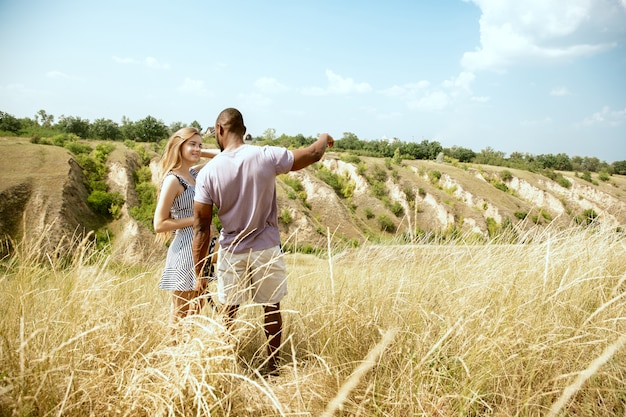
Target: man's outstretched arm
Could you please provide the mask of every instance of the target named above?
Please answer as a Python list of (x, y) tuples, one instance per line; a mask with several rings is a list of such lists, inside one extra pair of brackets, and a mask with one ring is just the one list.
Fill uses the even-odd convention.
[(324, 154), (327, 148), (333, 147), (334, 143), (334, 139), (327, 133), (321, 133), (318, 138), (317, 141), (305, 148), (297, 149), (292, 151), (294, 158), (293, 167), (292, 165), (291, 171), (296, 171), (304, 168), (320, 160)]

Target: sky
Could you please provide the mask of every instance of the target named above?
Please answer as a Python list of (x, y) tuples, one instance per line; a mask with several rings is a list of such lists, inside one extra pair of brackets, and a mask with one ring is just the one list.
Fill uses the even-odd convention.
[(326, 131), (338, 140), (348, 131), (362, 140), (398, 139), (405, 142), (437, 141), (444, 147), (464, 147), (478, 152), (488, 148), (508, 154), (514, 152), (594, 157), (607, 162), (626, 160), (626, 0), (419, 0), (343, 1), (339, 0), (195, 1), (0, 0), (0, 110), (19, 118), (32, 117), (41, 109), (53, 117), (72, 116), (90, 120), (109, 119), (121, 124), (123, 116), (135, 122), (151, 115), (167, 124), (198, 122), (205, 128), (213, 124), (221, 109), (235, 107), (242, 111), (249, 134), (258, 137), (273, 128), (276, 134), (315, 136)]

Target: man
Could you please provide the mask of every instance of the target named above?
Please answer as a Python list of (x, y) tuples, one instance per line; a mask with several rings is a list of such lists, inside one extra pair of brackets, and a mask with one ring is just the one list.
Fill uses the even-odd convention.
[[(327, 149), (335, 144), (333, 138), (325, 132), (313, 144), (305, 148), (293, 150), (272, 146), (259, 147), (244, 143), (245, 127), (242, 114), (235, 108), (227, 108), (220, 113), (216, 121), (215, 136), (221, 152), (199, 172), (196, 182), (192, 252), (196, 268), (196, 275), (200, 276), (210, 240), (210, 229), (214, 205), (222, 226), (219, 242), (221, 248), (218, 254), (217, 268), (219, 301), (225, 305), (228, 325), (232, 323), (240, 305), (252, 296), (253, 301), (264, 306), (264, 328), (268, 341), (268, 370), (270, 374), (278, 373), (278, 351), (281, 344), (282, 319), (280, 311), (280, 302), (287, 293), (286, 269), (280, 246), (280, 232), (278, 227), (276, 193), (276, 175), (302, 169), (320, 160)], [(198, 290), (203, 291), (207, 281), (198, 278)]]

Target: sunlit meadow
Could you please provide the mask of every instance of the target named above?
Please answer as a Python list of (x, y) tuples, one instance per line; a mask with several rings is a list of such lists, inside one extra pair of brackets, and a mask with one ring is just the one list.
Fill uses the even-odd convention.
[(622, 233), (593, 227), (582, 229), (532, 231), (517, 244), (422, 243), (414, 245), (367, 245), (346, 251), (331, 247), (323, 256), (287, 254), (290, 292), (281, 305), (285, 322), (280, 376), (268, 378), (262, 373), (265, 349), (260, 306), (248, 305), (243, 308), (231, 333), (225, 329), (219, 313), (206, 306), (201, 315), (185, 319), (174, 332), (169, 324), (169, 294), (157, 288), (161, 264), (120, 266), (112, 255), (93, 250), (88, 241), (74, 242), (69, 252), (40, 254), (37, 242), (21, 242), (0, 264), (0, 416), (317, 416), (321, 415), (362, 416), (598, 416), (625, 415), (626, 406), (626, 241)]

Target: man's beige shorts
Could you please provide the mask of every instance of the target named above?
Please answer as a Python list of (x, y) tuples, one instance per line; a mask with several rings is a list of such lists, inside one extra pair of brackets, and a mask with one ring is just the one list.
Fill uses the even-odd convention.
[(279, 246), (259, 251), (252, 251), (247, 253), (235, 254), (222, 249), (218, 251), (217, 271), (218, 283), (218, 298), (221, 303), (227, 305), (239, 305), (252, 298), (254, 302), (261, 304), (278, 304), (287, 293), (286, 267), (283, 254)]

